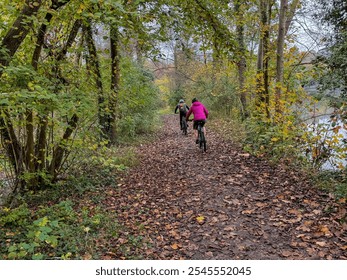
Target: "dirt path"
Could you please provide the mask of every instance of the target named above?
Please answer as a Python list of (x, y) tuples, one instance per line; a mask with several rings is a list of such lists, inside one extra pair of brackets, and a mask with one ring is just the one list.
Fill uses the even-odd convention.
[[(109, 190), (106, 202), (111, 209), (117, 213), (117, 219), (127, 230), (114, 240), (111, 249), (118, 257), (127, 256), (127, 258), (140, 256), (145, 259), (347, 259), (347, 224), (340, 221), (346, 218), (346, 201), (338, 202), (310, 186), (294, 173), (290, 174), (280, 167), (274, 168), (266, 163), (238, 149), (212, 132), (208, 131), (208, 152), (202, 155), (195, 144), (191, 129), (188, 137), (183, 136), (177, 127), (177, 116), (164, 116), (164, 129), (155, 143), (143, 145), (138, 151), (142, 163), (127, 174), (117, 190)], [(148, 246), (139, 248), (136, 244), (139, 240), (148, 242)]]

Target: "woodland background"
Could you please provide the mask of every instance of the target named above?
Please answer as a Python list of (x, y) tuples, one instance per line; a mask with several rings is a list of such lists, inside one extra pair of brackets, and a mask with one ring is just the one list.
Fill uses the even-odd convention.
[[(6, 229), (0, 233), (1, 255), (3, 259), (79, 258), (92, 244), (92, 240), (98, 236), (98, 229), (117, 234), (117, 227), (103, 208), (77, 207), (77, 201), (84, 193), (102, 189), (106, 185), (117, 185), (117, 175), (138, 163), (133, 146), (150, 141), (161, 128), (161, 114), (172, 114), (178, 100), (184, 98), (190, 106), (191, 98), (196, 97), (204, 103), (210, 111), (211, 126), (249, 153), (307, 173), (314, 184), (329, 191), (338, 199), (346, 199), (347, 192), (345, 158), (347, 147), (346, 135), (347, 53), (347, 3), (342, 0), (323, 1), (275, 0), (161, 0), (155, 1), (133, 0), (25, 0), (3, 0), (0, 7), (0, 122), (1, 145), (0, 150), (0, 185), (1, 199), (0, 226)], [(58, 239), (65, 237), (68, 245), (59, 244)], [(84, 225), (78, 231), (73, 225), (77, 222)]]

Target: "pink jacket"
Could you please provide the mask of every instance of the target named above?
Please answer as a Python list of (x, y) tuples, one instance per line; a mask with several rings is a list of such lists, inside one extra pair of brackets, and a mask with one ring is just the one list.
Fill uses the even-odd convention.
[(203, 120), (205, 120), (208, 116), (208, 111), (203, 104), (198, 101), (195, 101), (191, 106), (188, 112), (187, 111), (186, 119), (188, 120), (190, 115), (193, 113), (194, 117), (194, 121)]

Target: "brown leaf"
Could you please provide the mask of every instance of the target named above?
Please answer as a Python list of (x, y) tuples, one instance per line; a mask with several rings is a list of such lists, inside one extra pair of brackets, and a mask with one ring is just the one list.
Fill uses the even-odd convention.
[(232, 226), (228, 226), (224, 228), (224, 231), (233, 231), (236, 229)]
[(310, 256), (312, 256), (316, 255), (316, 250), (313, 248), (307, 248), (306, 250)]
[(170, 247), (175, 250), (179, 249), (179, 247), (181, 247), (179, 244), (175, 243), (170, 246)]
[(93, 258), (91, 254), (87, 253), (84, 255), (83, 256), (83, 260), (92, 260), (92, 258)]
[(244, 214), (249, 215), (253, 213), (255, 210), (256, 209), (252, 209), (248, 210), (245, 210), (240, 213)]
[(324, 233), (325, 236), (329, 236), (329, 237), (333, 235), (330, 231), (328, 227), (325, 225), (321, 226), (320, 225), (320, 230), (323, 234)]
[(266, 204), (268, 203), (257, 202), (255, 205), (260, 208), (262, 208), (268, 205)]
[(169, 232), (171, 236), (172, 235), (175, 239), (181, 239), (180, 233), (179, 235), (177, 232), (173, 230)]
[(239, 154), (239, 156), (244, 157), (250, 157), (250, 154), (249, 153), (245, 153), (243, 154)]
[(315, 243), (321, 247), (326, 247), (327, 243), (326, 245), (326, 242), (317, 242)]
[(120, 244), (124, 244), (128, 242), (128, 240), (123, 238), (118, 238), (118, 240), (117, 240)]
[(292, 256), (293, 252), (286, 250), (285, 250), (281, 252), (282, 256), (287, 257)]
[(167, 230), (171, 230), (172, 229), (172, 225), (170, 224), (166, 224), (165, 227)]

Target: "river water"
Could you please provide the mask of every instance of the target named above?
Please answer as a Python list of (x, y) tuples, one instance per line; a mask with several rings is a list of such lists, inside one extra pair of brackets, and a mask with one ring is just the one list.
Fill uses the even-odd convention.
[[(347, 139), (347, 132), (343, 125), (343, 123), (333, 118), (334, 114), (334, 109), (328, 106), (326, 102), (322, 101), (313, 105), (312, 112), (302, 114), (302, 119), (306, 123), (308, 131), (312, 131), (314, 136), (320, 136), (320, 142), (324, 142), (326, 143), (330, 140), (337, 139), (339, 142), (333, 145), (335, 146), (343, 147), (346, 144), (343, 139)], [(341, 159), (337, 154), (337, 152), (332, 151), (331, 157), (322, 165), (321, 170), (339, 170), (338, 166), (347, 167), (347, 162), (346, 157)], [(327, 144), (324, 146), (327, 147)]]

